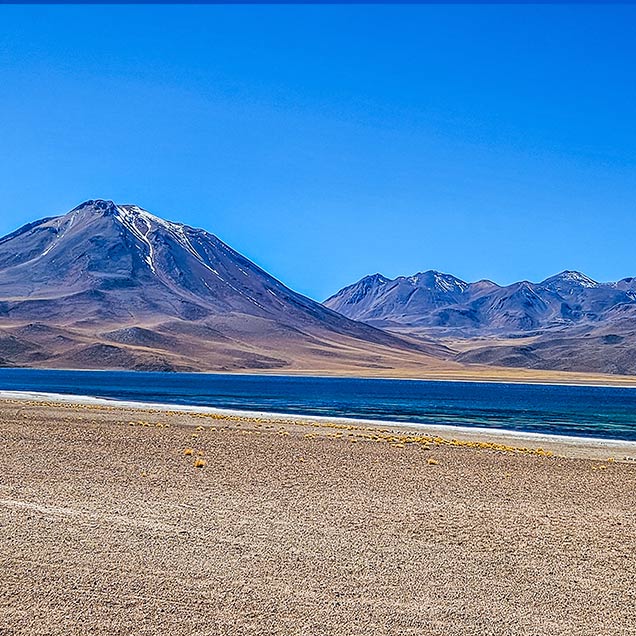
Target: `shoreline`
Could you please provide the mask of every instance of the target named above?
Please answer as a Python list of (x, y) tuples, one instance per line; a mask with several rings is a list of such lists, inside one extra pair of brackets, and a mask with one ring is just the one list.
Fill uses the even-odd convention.
[(374, 419), (323, 416), (221, 408), (205, 406), (172, 404), (111, 399), (85, 395), (24, 391), (10, 391), (0, 390), (0, 400), (14, 400), (27, 402), (69, 404), (146, 411), (170, 412), (186, 414), (206, 414), (220, 417), (268, 420), (291, 424), (298, 423), (326, 423), (359, 428), (371, 427), (380, 429), (387, 428), (397, 431), (443, 436), (464, 441), (479, 441), (508, 444), (512, 442), (527, 443), (560, 453), (567, 452), (583, 457), (601, 456), (601, 451), (627, 453), (623, 461), (636, 461), (636, 441), (615, 439), (540, 433), (493, 428), (426, 424)]
[[(0, 370), (37, 371), (104, 373), (112, 372), (137, 374), (142, 373), (167, 375), (176, 374), (267, 377), (292, 378), (341, 379), (397, 381), (428, 382), (441, 382), (475, 384), (504, 384), (528, 386), (552, 386), (630, 389), (636, 389), (636, 376), (600, 374), (589, 374), (590, 381), (583, 379), (576, 381), (566, 378), (562, 381), (555, 379), (551, 381), (540, 378), (535, 379), (519, 377), (496, 377), (485, 375), (484, 379), (476, 378), (469, 374), (465, 378), (460, 374), (452, 373), (449, 377), (439, 374), (419, 377), (403, 376), (396, 375), (392, 376), (369, 375), (367, 376), (344, 374), (336, 371), (332, 373), (297, 370), (291, 370), (285, 373), (260, 369), (258, 373), (249, 370), (227, 371), (185, 371), (181, 372), (163, 371), (150, 371), (127, 369), (49, 368), (45, 367), (0, 367)], [(547, 374), (556, 373), (568, 375), (587, 375), (581, 372), (539, 370), (539, 374)], [(613, 383), (605, 382), (605, 378), (612, 379)], [(531, 369), (517, 368), (522, 372)]]

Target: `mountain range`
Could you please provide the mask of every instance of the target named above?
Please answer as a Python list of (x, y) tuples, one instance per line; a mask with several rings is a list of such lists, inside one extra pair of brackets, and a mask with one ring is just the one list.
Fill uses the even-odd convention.
[(403, 276), (393, 279), (377, 274), (365, 277), (356, 283), (346, 287), (325, 301), (326, 306), (348, 317), (392, 332), (435, 339), (457, 351), (456, 360), (461, 362), (532, 368), (626, 374), (636, 374), (636, 278), (625, 278), (616, 282), (600, 283), (577, 271), (564, 271), (537, 283), (522, 281), (504, 287), (486, 279), (469, 283), (451, 275), (431, 270), (411, 276)]
[(119, 205), (107, 200), (88, 200), (64, 215), (37, 220), (0, 239), (0, 366), (36, 366), (70, 368), (119, 368), (194, 371), (357, 369), (361, 372), (402, 367), (414, 369), (436, 367), (448, 354), (442, 345), (392, 334), (348, 318), (292, 290), (208, 232), (162, 219), (135, 205)]
[(504, 286), (485, 280), (469, 283), (448, 274), (432, 271), (390, 279), (377, 273), (345, 288), (321, 304), (294, 291), (209, 232), (158, 217), (138, 206), (98, 199), (86, 201), (66, 214), (39, 219), (0, 239), (0, 366), (196, 371), (247, 371), (425, 377), (512, 377), (508, 368), (636, 375), (636, 279), (628, 278), (612, 283), (599, 283), (578, 272), (566, 271), (536, 284), (526, 281)]

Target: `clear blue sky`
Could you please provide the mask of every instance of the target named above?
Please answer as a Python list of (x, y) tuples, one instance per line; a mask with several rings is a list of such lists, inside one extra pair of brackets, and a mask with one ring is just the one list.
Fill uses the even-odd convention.
[(602, 281), (636, 274), (636, 6), (597, 6), (428, 6), (60, 6), (0, 7), (0, 235), (38, 217), (61, 214), (87, 198), (109, 198), (121, 203), (136, 203), (161, 216), (207, 228), (298, 291), (320, 299), (370, 272), (394, 276), (434, 268), (471, 280), (487, 277), (506, 284), (519, 279), (539, 280), (562, 269), (579, 269)]

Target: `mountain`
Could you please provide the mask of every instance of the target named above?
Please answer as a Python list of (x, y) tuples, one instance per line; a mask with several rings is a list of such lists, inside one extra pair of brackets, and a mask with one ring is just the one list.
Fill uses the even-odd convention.
[(488, 281), (468, 283), (447, 274), (430, 271), (415, 276), (390, 279), (379, 274), (365, 278), (343, 289), (325, 301), (324, 305), (349, 317), (393, 332), (442, 339), (446, 345), (454, 341), (458, 351), (456, 359), (463, 363), (573, 371), (636, 374), (636, 278), (626, 278), (618, 282), (600, 283), (577, 271), (565, 271), (537, 283), (523, 281), (504, 286)]
[(468, 283), (451, 275), (433, 271), (428, 271), (413, 276), (390, 279), (378, 274), (366, 277), (354, 284), (344, 288), (325, 301), (324, 305), (348, 317), (380, 327), (412, 327), (474, 335), (494, 334), (511, 336), (588, 321), (601, 321), (604, 312), (623, 303), (636, 303), (636, 279), (629, 278), (615, 283), (599, 283), (579, 272), (564, 271), (539, 283), (523, 281), (504, 286), (485, 280)]
[(599, 283), (578, 272), (566, 271), (540, 282), (540, 286), (555, 292), (570, 306), (582, 316), (594, 319), (608, 309), (622, 303), (633, 303), (636, 299), (636, 287), (632, 290), (626, 280), (612, 283)]
[(164, 220), (135, 205), (119, 205), (107, 200), (89, 200), (64, 215), (37, 220), (0, 239), (0, 364), (27, 366), (193, 370), (363, 368), (388, 370), (396, 366), (424, 367), (437, 364), (447, 351), (442, 346), (393, 335), (351, 320), (293, 291), (207, 231)]
[(587, 290), (599, 288), (602, 285), (580, 272), (570, 270), (566, 270), (546, 279), (540, 283), (541, 286), (552, 290), (569, 294), (581, 290)]
[(470, 283), (435, 270), (391, 279), (376, 273), (340, 291), (322, 305), (292, 290), (207, 231), (165, 220), (135, 205), (119, 205), (107, 200), (90, 200), (63, 215), (37, 220), (0, 239), (0, 366), (198, 371), (258, 371), (422, 376), (434, 373), (441, 377), (483, 373), (485, 366), (636, 374), (636, 278), (626, 278), (615, 283), (599, 283), (577, 272), (566, 271), (538, 283), (524, 281), (503, 287), (487, 280)]
[(379, 274), (365, 277), (356, 283), (341, 290), (324, 302), (325, 306), (353, 319), (377, 325), (388, 326), (429, 324), (437, 322), (434, 317), (438, 309), (457, 304), (468, 286), (465, 282), (453, 276), (430, 270), (407, 277), (402, 276), (392, 280)]

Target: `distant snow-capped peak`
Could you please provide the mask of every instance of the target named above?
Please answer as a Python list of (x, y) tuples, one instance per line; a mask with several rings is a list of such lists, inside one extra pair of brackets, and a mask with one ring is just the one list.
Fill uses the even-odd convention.
[(543, 281), (542, 285), (552, 285), (560, 283), (567, 283), (586, 288), (595, 288), (600, 286), (601, 284), (580, 272), (571, 270), (566, 270)]
[(434, 270), (430, 270), (425, 272), (421, 272), (406, 278), (409, 283), (415, 286), (423, 286), (436, 289), (443, 292), (464, 292), (468, 286), (468, 283), (449, 274), (445, 274)]

